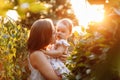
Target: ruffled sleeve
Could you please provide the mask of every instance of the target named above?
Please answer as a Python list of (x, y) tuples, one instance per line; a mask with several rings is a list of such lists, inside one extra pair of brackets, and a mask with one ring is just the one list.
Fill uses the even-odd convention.
[(58, 44), (62, 44), (66, 46), (70, 46), (70, 44), (66, 41), (68, 40), (61, 39), (59, 40), (57, 40), (56, 43)]

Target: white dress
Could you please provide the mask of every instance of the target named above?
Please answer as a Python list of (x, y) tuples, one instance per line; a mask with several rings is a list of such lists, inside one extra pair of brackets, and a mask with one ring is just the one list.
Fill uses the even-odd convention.
[(31, 72), (31, 74), (29, 78), (31, 79), (29, 80), (45, 80), (38, 70), (33, 67), (30, 62), (29, 57), (28, 58), (28, 62), (29, 68)]
[[(69, 70), (62, 61), (58, 58), (50, 58), (50, 62), (53, 68), (57, 74), (58, 75), (62, 77), (63, 79), (66, 78), (64, 74), (69, 74), (71, 72)], [(62, 44), (66, 46), (70, 46), (70, 45), (67, 41), (67, 40), (62, 39), (57, 41), (56, 40), (56, 44)]]

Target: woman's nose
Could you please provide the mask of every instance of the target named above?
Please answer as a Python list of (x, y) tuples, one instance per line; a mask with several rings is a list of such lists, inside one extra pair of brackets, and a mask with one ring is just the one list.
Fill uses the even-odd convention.
[(61, 33), (59, 31), (56, 35), (57, 37), (61, 35)]

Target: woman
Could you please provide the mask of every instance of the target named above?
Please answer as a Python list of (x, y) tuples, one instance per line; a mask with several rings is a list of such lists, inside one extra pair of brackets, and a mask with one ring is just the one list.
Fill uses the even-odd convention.
[[(35, 21), (32, 26), (31, 28), (29, 37), (28, 42), (28, 49), (30, 53), (29, 56), (28, 60), (29, 62), (29, 67), (31, 71), (30, 80), (61, 80), (61, 77), (57, 76), (57, 75), (53, 69), (49, 61), (49, 59), (47, 55), (46, 56), (42, 50), (46, 50), (47, 46), (51, 43), (54, 42), (55, 38), (55, 29), (51, 20), (49, 19), (40, 19), (36, 21)], [(61, 52), (65, 51), (64, 50), (64, 48), (60, 48)], [(63, 55), (63, 59), (65, 59), (64, 56), (66, 57), (67, 56)]]

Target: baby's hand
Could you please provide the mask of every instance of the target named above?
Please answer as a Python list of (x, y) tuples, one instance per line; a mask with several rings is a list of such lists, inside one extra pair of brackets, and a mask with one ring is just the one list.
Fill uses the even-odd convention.
[(65, 62), (69, 56), (67, 54), (64, 54), (58, 58), (63, 62)]

